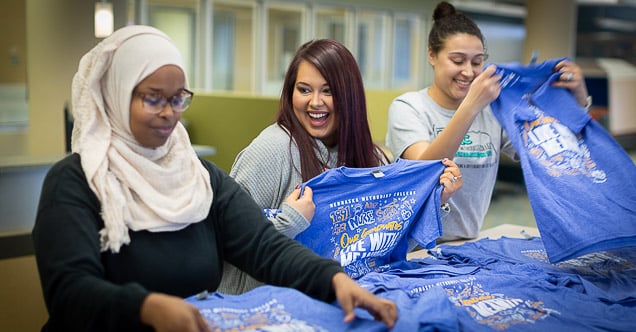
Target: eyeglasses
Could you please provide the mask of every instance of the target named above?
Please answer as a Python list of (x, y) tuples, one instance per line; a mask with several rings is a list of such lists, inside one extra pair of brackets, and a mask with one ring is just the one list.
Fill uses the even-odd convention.
[(184, 89), (179, 93), (171, 97), (166, 97), (160, 94), (154, 93), (144, 93), (134, 92), (133, 95), (141, 98), (143, 107), (147, 111), (152, 114), (158, 114), (169, 104), (174, 112), (181, 113), (185, 111), (190, 105), (194, 95), (194, 92)]

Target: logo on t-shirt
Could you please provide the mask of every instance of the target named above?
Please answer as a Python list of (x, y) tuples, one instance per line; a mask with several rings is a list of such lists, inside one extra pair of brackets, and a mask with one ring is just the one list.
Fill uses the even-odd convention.
[(535, 108), (535, 111), (540, 115), (535, 121), (526, 121), (521, 128), (521, 132), (524, 144), (528, 151), (530, 156), (536, 158), (546, 169), (549, 176), (558, 177), (565, 175), (584, 175), (588, 177), (595, 183), (603, 183), (607, 180), (605, 172), (597, 168), (597, 164), (591, 157), (590, 152), (586, 144), (570, 130), (556, 119), (545, 115), (543, 112)]

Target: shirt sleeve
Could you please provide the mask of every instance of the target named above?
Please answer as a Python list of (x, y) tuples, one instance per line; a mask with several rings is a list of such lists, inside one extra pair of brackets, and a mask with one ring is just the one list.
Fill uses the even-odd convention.
[(140, 320), (140, 306), (149, 292), (138, 283), (129, 283), (117, 285), (106, 280), (104, 267), (101, 261), (99, 238), (99, 201), (87, 184), (79, 164), (79, 156), (71, 155), (50, 170), (44, 182), (34, 228), (32, 232), (35, 254), (49, 317), (47, 328), (53, 331), (135, 331), (144, 330)]
[(256, 279), (272, 285), (294, 288), (320, 300), (331, 301), (335, 299), (331, 283), (334, 274), (343, 270), (335, 260), (321, 258), (310, 250), (276, 230), (272, 223), (268, 222), (262, 210), (239, 184), (230, 177), (219, 171), (211, 170), (211, 177), (213, 178), (214, 200), (211, 212), (218, 225), (220, 239), (225, 255), (224, 259), (252, 276)]
[[(277, 230), (291, 238), (309, 227), (309, 221), (302, 216), (299, 212), (289, 205), (283, 202), (300, 183), (299, 176), (292, 172), (297, 172), (294, 166), (289, 136), (280, 129), (269, 127), (236, 156), (230, 174), (253, 199), (261, 209), (279, 209), (283, 211), (270, 219)], [(296, 179), (299, 183), (295, 183)]]
[(396, 98), (390, 105), (388, 113), (388, 119), (386, 139), (386, 144), (394, 158), (400, 157), (409, 146), (419, 141), (431, 141), (433, 136), (431, 129), (426, 126), (421, 117), (421, 111), (417, 108), (423, 108), (423, 105), (419, 106), (411, 100), (415, 97), (415, 94), (420, 92), (413, 92)]

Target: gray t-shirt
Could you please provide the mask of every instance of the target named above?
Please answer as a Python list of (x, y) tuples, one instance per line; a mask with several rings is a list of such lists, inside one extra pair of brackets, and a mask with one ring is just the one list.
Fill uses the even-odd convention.
[[(443, 232), (441, 242), (464, 238), (476, 238), (483, 223), (494, 188), (501, 152), (516, 160), (515, 151), (507, 135), (489, 107), (478, 114), (464, 138), (453, 160), (461, 168), (463, 184), (462, 188), (452, 196), (449, 202), (452, 211), (442, 220)], [(455, 111), (443, 108), (433, 101), (426, 88), (420, 91), (408, 92), (394, 99), (389, 108), (386, 144), (396, 159), (411, 145), (420, 141), (433, 141), (446, 126)]]
[[(298, 149), (288, 132), (275, 123), (266, 128), (244, 149), (237, 156), (229, 173), (252, 197), (262, 209), (280, 209), (281, 213), (270, 219), (278, 231), (292, 238), (309, 227), (309, 221), (291, 206), (283, 202), (303, 180), (300, 171), (300, 158)], [(218, 291), (227, 294), (240, 294), (250, 290), (262, 284), (226, 261), (224, 265), (224, 272)], [(337, 165), (337, 147), (327, 148), (320, 139), (315, 139), (319, 150), (315, 152), (326, 167), (334, 169)]]

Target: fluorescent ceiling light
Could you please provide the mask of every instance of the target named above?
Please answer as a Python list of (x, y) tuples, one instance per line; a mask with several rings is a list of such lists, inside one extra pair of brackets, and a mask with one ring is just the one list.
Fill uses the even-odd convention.
[(110, 36), (113, 32), (113, 12), (112, 3), (102, 2), (95, 3), (94, 26), (94, 32), (96, 38), (104, 38)]
[(487, 14), (509, 17), (522, 18), (526, 18), (526, 8), (522, 5), (513, 5), (498, 3), (495, 1), (477, 1), (471, 0), (469, 1), (452, 1), (453, 6), (460, 10), (476, 13)]
[(598, 26), (602, 28), (627, 32), (631, 32), (636, 31), (636, 22), (617, 19), (611, 18), (597, 18), (595, 21)]

